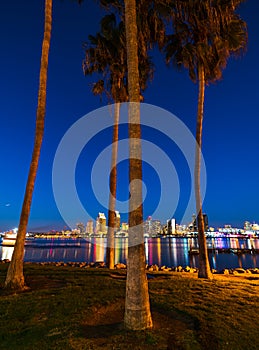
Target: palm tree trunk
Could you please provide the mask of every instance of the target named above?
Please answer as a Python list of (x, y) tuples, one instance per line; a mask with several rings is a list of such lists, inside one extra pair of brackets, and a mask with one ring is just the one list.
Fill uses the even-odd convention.
[(200, 185), (201, 154), (202, 138), (202, 131), (204, 108), (205, 79), (204, 74), (204, 68), (201, 64), (198, 68), (199, 70), (199, 87), (198, 110), (197, 114), (196, 137), (196, 143), (195, 164), (195, 185), (196, 207), (197, 217), (198, 231), (199, 253), (199, 268), (198, 277), (201, 278), (211, 279), (212, 275), (209, 264), (207, 247), (205, 233), (204, 221), (202, 209), (202, 205)]
[(115, 248), (114, 245), (115, 241), (114, 238), (116, 222), (115, 221), (115, 214), (116, 196), (117, 174), (117, 164), (118, 142), (119, 116), (120, 114), (120, 103), (115, 103), (114, 120), (113, 133), (112, 156), (111, 163), (110, 186), (109, 202), (108, 219), (108, 223), (107, 244), (106, 257), (107, 265), (109, 269), (114, 269), (114, 252)]
[(8, 269), (4, 287), (7, 289), (20, 290), (26, 288), (24, 279), (23, 270), (24, 246), (30, 212), (33, 192), (38, 166), (44, 131), (44, 125), (46, 105), (46, 87), (47, 81), (48, 59), (51, 34), (52, 20), (52, 0), (45, 0), (45, 22), (44, 35), (42, 47), (40, 74), (39, 82), (38, 101), (35, 136), (33, 152), (31, 161), (24, 198), (19, 224), (17, 237), (11, 261)]
[(129, 211), (129, 230), (127, 271), (126, 292), (124, 321), (125, 327), (131, 330), (138, 330), (152, 328), (152, 321), (150, 307), (147, 278), (145, 268), (146, 263), (145, 258), (143, 226), (142, 186), (141, 136), (140, 119), (140, 108), (139, 104), (140, 98), (139, 75), (138, 66), (138, 46), (137, 35), (136, 12), (136, 0), (125, 0), (125, 21), (126, 31), (127, 53), (128, 79), (129, 103), (129, 172), (130, 188)]

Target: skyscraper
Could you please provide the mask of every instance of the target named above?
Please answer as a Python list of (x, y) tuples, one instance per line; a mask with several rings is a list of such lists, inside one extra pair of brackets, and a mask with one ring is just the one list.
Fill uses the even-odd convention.
[(86, 233), (89, 234), (93, 234), (94, 232), (94, 224), (93, 220), (89, 220), (86, 225)]
[(119, 231), (120, 229), (120, 215), (119, 211), (115, 211), (115, 231)]
[(78, 230), (80, 234), (84, 234), (85, 232), (85, 227), (83, 223), (77, 223), (76, 226), (77, 231)]
[(104, 213), (99, 212), (98, 216), (96, 220), (96, 233), (99, 234), (105, 234), (107, 233), (106, 218)]
[(144, 234), (151, 236), (153, 235), (153, 236), (161, 233), (161, 221), (159, 220), (155, 220), (150, 216), (149, 215), (147, 219), (143, 224), (144, 230)]
[[(193, 213), (192, 218), (192, 224), (190, 225), (190, 229), (193, 231), (197, 232), (198, 230), (197, 219), (195, 215)], [(207, 214), (203, 214), (204, 225), (204, 229), (206, 233), (209, 229), (208, 215)]]
[(169, 220), (167, 220), (167, 234), (175, 234), (176, 230), (176, 222), (174, 218), (173, 218)]

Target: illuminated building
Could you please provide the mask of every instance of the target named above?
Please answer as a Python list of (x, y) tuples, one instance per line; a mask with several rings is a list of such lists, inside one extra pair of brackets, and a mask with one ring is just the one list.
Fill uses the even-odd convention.
[(91, 234), (95, 233), (94, 232), (94, 224), (93, 220), (89, 220), (86, 225), (86, 233)]
[(144, 223), (143, 222), (144, 233), (145, 235), (150, 236), (155, 236), (161, 233), (161, 221), (159, 220), (153, 220), (151, 216), (150, 215)]
[(120, 215), (119, 211), (115, 211), (115, 231), (119, 231), (120, 229)]
[[(197, 220), (196, 216), (194, 214), (192, 217), (192, 222), (189, 226), (190, 230), (196, 232), (198, 231)], [(208, 215), (207, 214), (203, 214), (204, 226), (205, 231), (206, 233), (209, 229)]]
[(76, 226), (76, 230), (77, 230), (79, 234), (81, 234), (85, 233), (85, 227), (83, 223), (77, 223)]
[(176, 222), (174, 218), (173, 219), (167, 220), (167, 234), (171, 235), (172, 234), (174, 235), (176, 232)]
[(121, 226), (121, 230), (127, 232), (128, 232), (129, 227), (128, 224), (129, 223), (122, 222)]
[(107, 233), (106, 218), (104, 213), (100, 213), (100, 211), (96, 220), (96, 233), (99, 234), (105, 234)]

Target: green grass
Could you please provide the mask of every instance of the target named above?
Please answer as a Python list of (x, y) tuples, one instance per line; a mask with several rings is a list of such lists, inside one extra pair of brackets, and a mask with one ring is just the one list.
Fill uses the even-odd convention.
[[(259, 280), (235, 277), (216, 276), (212, 282), (197, 279), (194, 275), (175, 273), (166, 274), (160, 273), (155, 274), (156, 278), (149, 280), (149, 286), (154, 329), (142, 332), (133, 332), (123, 329), (123, 317), (125, 286), (125, 272), (121, 271), (112, 272), (106, 269), (87, 269), (68, 267), (42, 266), (34, 264), (25, 264), (25, 275), (30, 291), (16, 294), (8, 294), (0, 289), (0, 350), (19, 349), (26, 350), (65, 349), (157, 349), (198, 349), (229, 349), (259, 349)], [(6, 274), (7, 264), (0, 264), (0, 284), (3, 284)]]

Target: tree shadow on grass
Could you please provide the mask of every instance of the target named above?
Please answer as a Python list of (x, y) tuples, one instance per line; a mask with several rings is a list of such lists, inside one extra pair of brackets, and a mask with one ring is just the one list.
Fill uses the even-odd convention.
[(91, 341), (93, 347), (101, 347), (104, 349), (116, 349), (116, 344), (123, 344), (122, 349), (153, 349), (180, 350), (219, 349), (218, 343), (213, 334), (210, 334), (210, 340), (207, 339), (207, 330), (203, 336), (200, 322), (197, 318), (190, 314), (181, 310), (165, 310), (157, 304), (152, 306), (153, 329), (144, 331), (137, 332), (126, 330), (123, 325), (124, 309), (124, 300), (122, 299), (115, 303), (98, 308), (93, 308), (92, 314), (85, 319), (82, 323), (79, 336)]
[(170, 331), (170, 335), (168, 338), (168, 350), (189, 350), (204, 349), (219, 350), (222, 348), (220, 342), (216, 336), (213, 328), (206, 319), (202, 320), (186, 311), (177, 308), (165, 309), (162, 305), (156, 304), (152, 307), (158, 311), (168, 318), (172, 323), (172, 327)]

